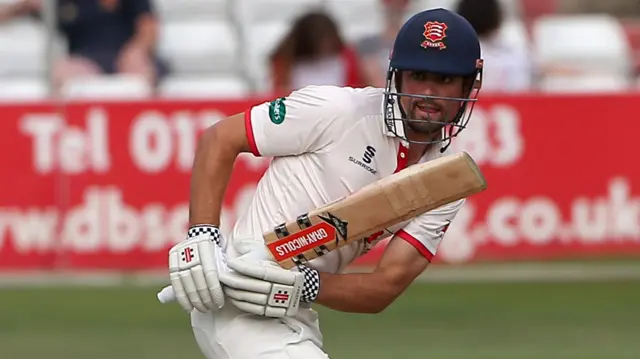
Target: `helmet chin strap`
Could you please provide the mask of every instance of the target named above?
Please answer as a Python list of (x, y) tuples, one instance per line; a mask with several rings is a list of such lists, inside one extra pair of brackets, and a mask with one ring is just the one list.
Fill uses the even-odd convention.
[(446, 130), (447, 132), (447, 127), (445, 126), (443, 126), (440, 131), (441, 135), (440, 133), (441, 138), (446, 138), (445, 143), (445, 144), (441, 146), (440, 151), (442, 153), (444, 153), (448, 148), (451, 144), (451, 137), (450, 137), (447, 138), (447, 135)]
[[(406, 117), (406, 115), (400, 104), (400, 96), (390, 95), (391, 104), (385, 104), (386, 108), (385, 109), (386, 112), (393, 111), (387, 118), (392, 118), (393, 125), (387, 124), (388, 130), (395, 132), (395, 135), (403, 140), (407, 139), (405, 124), (405, 122), (401, 119)], [(389, 93), (397, 93), (395, 81), (391, 81), (389, 88)], [(402, 118), (394, 118), (393, 113), (400, 113)], [(391, 75), (395, 78), (395, 73)], [(408, 140), (405, 141), (409, 142)]]

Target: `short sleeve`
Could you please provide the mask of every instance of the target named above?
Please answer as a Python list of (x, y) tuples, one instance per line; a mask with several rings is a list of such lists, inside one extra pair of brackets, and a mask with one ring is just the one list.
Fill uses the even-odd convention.
[(349, 106), (345, 105), (349, 94), (345, 89), (329, 86), (311, 86), (292, 92), (288, 97), (282, 97), (256, 106), (245, 112), (245, 126), (250, 147), (253, 154), (257, 156), (265, 156), (269, 157), (295, 155), (304, 153), (320, 151), (341, 138), (347, 119), (351, 117), (349, 111)]
[(437, 251), (438, 247), (451, 223), (464, 203), (464, 199), (439, 207), (439, 208), (425, 213), (411, 220), (405, 227), (396, 233), (396, 235), (409, 243), (413, 246), (426, 258), (431, 262)]

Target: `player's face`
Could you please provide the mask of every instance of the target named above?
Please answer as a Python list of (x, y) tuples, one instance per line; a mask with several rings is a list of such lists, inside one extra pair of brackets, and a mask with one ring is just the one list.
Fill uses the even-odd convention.
[[(400, 96), (400, 103), (408, 119), (419, 120), (406, 122), (410, 129), (416, 132), (426, 134), (433, 134), (438, 133), (445, 123), (451, 123), (463, 103), (457, 101), (438, 99), (431, 99)], [(402, 84), (401, 92), (409, 94), (457, 98), (463, 97), (463, 93), (464, 81), (463, 77), (455, 77), (423, 72), (418, 72), (402, 71)]]

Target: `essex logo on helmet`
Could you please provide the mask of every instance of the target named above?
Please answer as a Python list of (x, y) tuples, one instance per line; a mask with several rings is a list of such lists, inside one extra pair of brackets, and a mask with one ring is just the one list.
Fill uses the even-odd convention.
[(425, 48), (439, 48), (441, 51), (447, 47), (443, 41), (447, 36), (446, 30), (447, 32), (448, 27), (445, 23), (429, 21), (424, 26), (425, 30), (423, 34), (426, 40), (421, 43), (421, 46)]

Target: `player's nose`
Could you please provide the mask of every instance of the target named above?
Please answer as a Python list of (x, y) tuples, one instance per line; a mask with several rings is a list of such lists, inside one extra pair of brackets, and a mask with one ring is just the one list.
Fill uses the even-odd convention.
[(437, 94), (436, 88), (435, 84), (431, 81), (427, 81), (423, 82), (421, 87), (419, 91), (420, 91), (420, 95), (427, 96), (436, 96)]

